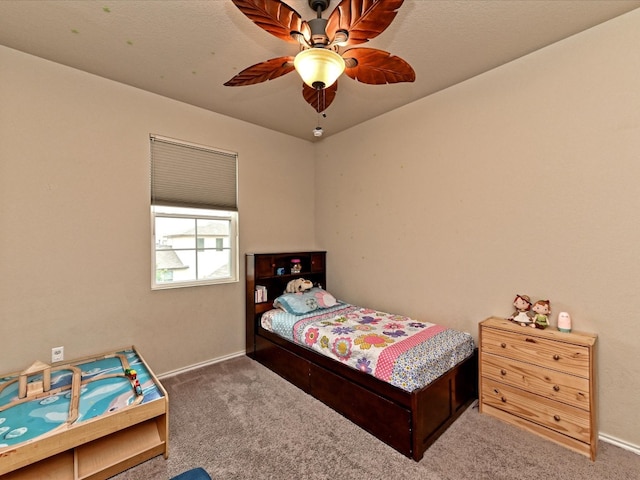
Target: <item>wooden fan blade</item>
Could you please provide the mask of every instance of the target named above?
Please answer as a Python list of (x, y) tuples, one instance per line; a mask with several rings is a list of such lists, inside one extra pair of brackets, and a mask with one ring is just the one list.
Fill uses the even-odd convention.
[(293, 62), (294, 56), (285, 56), (272, 59), (256, 64), (245, 69), (224, 84), (226, 86), (242, 86), (251, 85), (274, 79), (289, 73), (295, 69)]
[(333, 85), (321, 90), (317, 90), (303, 83), (303, 97), (319, 114), (325, 111), (333, 101), (336, 95), (338, 82), (336, 81)]
[(291, 43), (297, 43), (299, 42), (290, 36), (291, 32), (301, 32), (302, 17), (291, 7), (279, 0), (232, 0), (238, 9), (252, 21), (257, 25), (269, 33), (281, 39)]
[[(344, 52), (343, 57), (347, 65), (345, 72), (349, 77), (366, 84), (383, 84), (415, 81), (415, 73), (412, 67), (403, 59), (381, 50), (368, 48), (353, 48)], [(358, 63), (354, 66), (350, 67), (353, 61), (348, 59), (353, 59)]]
[(379, 35), (391, 24), (404, 0), (342, 0), (338, 6), (334, 9), (328, 19), (326, 30), (328, 38), (332, 41), (339, 30), (348, 31), (349, 37), (344, 45), (351, 45), (362, 44)]

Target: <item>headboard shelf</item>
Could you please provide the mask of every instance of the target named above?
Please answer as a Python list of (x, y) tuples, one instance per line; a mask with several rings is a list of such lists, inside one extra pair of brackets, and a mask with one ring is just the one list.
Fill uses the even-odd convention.
[[(273, 300), (283, 293), (288, 283), (292, 280), (298, 278), (304, 278), (326, 289), (326, 251), (299, 251), (297, 252), (269, 253), (252, 253), (246, 254), (246, 312), (247, 320), (246, 343), (247, 356), (253, 357), (255, 350), (255, 335), (258, 329), (261, 315), (272, 308)], [(256, 291), (261, 286), (266, 293), (266, 301), (258, 301)], [(292, 260), (299, 260), (300, 273), (291, 273)]]
[[(289, 280), (305, 274), (324, 272), (325, 266), (325, 252), (295, 252), (291, 253), (271, 254), (252, 254), (255, 260), (255, 272), (256, 278), (265, 279), (276, 277), (290, 277)], [(295, 260), (300, 266), (300, 272), (292, 272), (291, 267)]]

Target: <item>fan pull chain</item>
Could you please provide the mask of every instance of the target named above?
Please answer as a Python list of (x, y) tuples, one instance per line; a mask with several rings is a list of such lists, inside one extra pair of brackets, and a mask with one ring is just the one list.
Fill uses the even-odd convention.
[[(320, 112), (324, 112), (325, 98), (326, 100), (324, 89), (317, 89), (317, 125), (313, 131), (314, 136), (319, 137), (323, 135), (323, 129), (321, 125), (321, 116), (325, 117), (326, 115)], [(322, 104), (320, 103), (322, 100)]]

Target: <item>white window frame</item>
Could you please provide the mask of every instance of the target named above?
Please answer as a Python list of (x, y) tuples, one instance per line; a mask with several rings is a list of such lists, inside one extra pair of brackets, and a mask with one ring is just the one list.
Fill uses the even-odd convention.
[[(161, 290), (175, 288), (232, 283), (238, 282), (239, 245), (238, 240), (238, 213), (233, 211), (212, 210), (176, 207), (155, 206), (151, 205), (152, 247), (152, 257), (151, 280), (152, 290)], [(220, 278), (182, 281), (157, 282), (156, 254), (159, 238), (156, 237), (156, 218), (168, 218), (202, 220), (220, 220), (229, 221), (230, 262), (229, 269), (229, 276)], [(197, 240), (192, 250), (196, 253), (195, 257), (197, 262), (198, 254)], [(216, 251), (216, 246), (211, 249)]]

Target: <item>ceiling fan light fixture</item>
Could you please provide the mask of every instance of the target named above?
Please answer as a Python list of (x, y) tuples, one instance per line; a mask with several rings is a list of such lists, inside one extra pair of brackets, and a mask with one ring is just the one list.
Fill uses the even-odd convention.
[(315, 89), (322, 89), (331, 86), (345, 70), (345, 61), (339, 54), (332, 50), (320, 47), (303, 50), (297, 54), (294, 60), (294, 67), (305, 83), (309, 86)]

